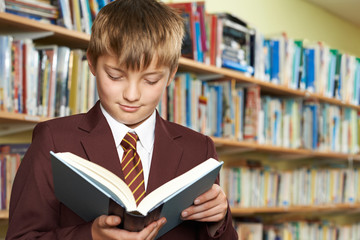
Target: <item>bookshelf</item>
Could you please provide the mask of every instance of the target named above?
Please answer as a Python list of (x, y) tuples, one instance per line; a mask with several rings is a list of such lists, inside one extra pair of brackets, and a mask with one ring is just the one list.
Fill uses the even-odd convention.
[(15, 34), (28, 34), (38, 36), (39, 38), (35, 43), (48, 44), (54, 44), (65, 45), (72, 48), (79, 48), (86, 49), (90, 36), (87, 34), (80, 32), (69, 30), (59, 26), (39, 22), (35, 20), (29, 19), (4, 12), (0, 12), (0, 33)]
[(249, 77), (240, 72), (228, 69), (216, 67), (185, 58), (180, 58), (180, 64), (179, 69), (183, 71), (188, 71), (201, 74), (211, 74), (218, 75), (219, 78), (223, 77), (227, 82), (229, 79), (234, 79), (239, 82), (257, 85), (261, 87), (262, 93), (266, 93), (279, 96), (283, 96), (300, 97), (306, 99), (315, 99), (321, 102), (332, 104), (344, 107), (350, 107), (357, 110), (360, 110), (360, 106), (345, 103), (339, 99), (331, 98), (307, 91), (296, 90), (269, 82), (265, 82), (260, 80), (253, 77)]
[[(283, 97), (290, 97), (306, 99), (313, 99), (318, 101), (344, 107), (348, 107), (360, 111), (360, 106), (348, 104), (340, 100), (323, 96), (318, 94), (300, 90), (296, 90), (247, 76), (242, 73), (232, 70), (208, 65), (189, 59), (181, 57), (179, 64), (179, 70), (192, 72), (202, 75), (212, 75), (217, 77), (217, 79), (227, 81), (230, 79), (247, 84), (260, 86), (262, 93)], [(15, 34), (28, 34), (36, 36), (34, 42), (41, 44), (54, 44), (65, 45), (72, 48), (77, 48), (86, 49), (88, 43), (90, 38), (88, 34), (66, 29), (58, 26), (47, 24), (6, 13), (0, 13), (0, 33)], [(356, 161), (360, 161), (360, 154), (349, 154), (301, 149), (294, 149), (254, 143), (225, 138), (213, 137), (219, 156), (229, 154), (250, 153), (268, 155), (277, 160), (290, 160), (315, 158), (320, 160), (330, 159), (338, 161), (347, 161), (350, 159)], [(330, 213), (337, 212), (345, 213), (360, 210), (360, 204), (333, 204), (335, 205), (307, 206), (278, 207), (240, 208), (235, 207), (231, 209), (234, 217), (261, 214), (286, 213), (291, 213), (295, 214), (299, 213), (326, 212)], [(46, 117), (30, 116), (25, 114), (11, 113), (0, 111), (0, 138), (6, 138), (6, 135), (28, 130), (33, 128), (36, 123), (50, 119)], [(8, 219), (8, 212), (4, 210), (0, 212), (0, 219)]]
[(350, 159), (356, 160), (360, 160), (360, 154), (348, 154), (329, 152), (323, 152), (315, 151), (304, 149), (294, 149), (274, 146), (270, 145), (260, 144), (242, 141), (238, 141), (224, 138), (212, 137), (213, 140), (218, 149), (219, 154), (225, 154), (227, 150), (231, 150), (238, 149), (239, 152), (251, 152), (264, 153), (269, 154), (276, 155), (278, 160), (285, 159), (313, 158), (320, 159), (333, 159), (346, 161)]
[[(319, 95), (315, 93), (311, 93), (307, 91), (296, 90), (274, 84), (269, 82), (265, 82), (252, 77), (247, 76), (240, 72), (228, 69), (216, 67), (185, 58), (181, 57), (179, 63), (179, 71), (190, 71), (198, 74), (213, 75), (220, 79), (234, 79), (239, 82), (261, 86), (262, 93), (268, 93), (279, 96), (298, 97), (306, 99), (315, 99), (324, 102), (340, 106), (353, 108), (360, 111), (360, 106), (353, 105), (344, 103), (340, 100)], [(37, 43), (59, 43), (74, 48), (80, 48), (85, 49), (90, 38), (88, 34), (66, 29), (62, 27), (48, 24), (6, 13), (0, 13), (0, 33), (25, 33), (51, 32), (51, 36), (47, 36), (35, 41)], [(302, 149), (292, 149), (236, 140), (224, 138), (212, 137), (216, 145), (220, 152), (230, 149), (237, 149), (240, 151), (254, 151), (268, 154), (283, 155), (285, 159), (291, 156), (305, 158), (327, 158), (345, 160), (351, 158), (355, 160), (360, 160), (360, 154), (349, 154), (322, 152)], [(50, 119), (49, 117), (31, 116), (24, 114), (0, 111), (0, 126), (4, 127), (13, 124), (33, 124)]]

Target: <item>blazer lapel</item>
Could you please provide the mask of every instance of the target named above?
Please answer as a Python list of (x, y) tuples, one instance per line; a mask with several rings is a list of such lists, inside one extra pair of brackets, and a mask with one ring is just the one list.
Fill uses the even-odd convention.
[(101, 111), (99, 101), (85, 116), (82, 122), (80, 123), (79, 128), (89, 133), (80, 140), (84, 149), (89, 160), (102, 166), (111, 171), (115, 174), (123, 179), (120, 162), (114, 142), (111, 130), (106, 120)]
[(156, 114), (156, 118), (155, 133), (153, 153), (150, 170), (147, 189), (146, 190), (146, 194), (149, 193), (170, 180), (176, 177), (177, 170), (180, 163), (183, 150), (175, 141), (176, 138), (181, 137), (180, 134), (175, 133), (171, 132), (171, 128), (168, 127), (166, 121), (161, 118), (157, 112)]

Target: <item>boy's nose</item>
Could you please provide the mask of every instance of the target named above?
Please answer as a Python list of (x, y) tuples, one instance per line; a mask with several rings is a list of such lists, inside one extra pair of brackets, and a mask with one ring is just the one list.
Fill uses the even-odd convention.
[(134, 84), (128, 84), (128, 86), (124, 89), (123, 96), (125, 99), (131, 102), (133, 102), (139, 99), (141, 94), (140, 95), (140, 90), (137, 84), (132, 83)]

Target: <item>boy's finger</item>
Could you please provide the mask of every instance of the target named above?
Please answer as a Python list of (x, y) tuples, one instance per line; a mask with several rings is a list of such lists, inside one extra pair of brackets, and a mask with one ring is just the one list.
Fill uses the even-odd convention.
[(157, 221), (154, 222), (150, 224), (141, 231), (139, 233), (141, 237), (141, 239), (151, 239), (149, 238), (148, 238), (152, 232), (153, 230), (157, 228), (159, 224), (158, 224)]
[(215, 200), (208, 201), (198, 205), (194, 205), (186, 209), (182, 212), (181, 217), (184, 220), (197, 220), (202, 221), (201, 219), (205, 217), (205, 218), (209, 216), (220, 214), (221, 215), (225, 215), (227, 211), (228, 204), (226, 198), (222, 198), (221, 196)]
[(208, 221), (209, 221), (209, 219), (217, 220), (217, 221), (221, 219), (226, 213), (226, 211), (225, 213), (220, 205), (216, 205), (216, 206), (209, 208), (196, 207), (196, 211), (190, 212), (185, 217), (185, 214), (182, 214), (182, 219), (185, 220)]
[[(203, 212), (216, 207), (221, 204), (221, 202), (215, 201), (213, 200), (215, 199), (209, 199), (211, 200), (201, 202), (193, 205), (182, 211), (181, 215), (183, 219), (184, 219), (194, 214)], [(196, 203), (196, 200), (195, 201)]]
[(209, 190), (197, 197), (194, 201), (194, 205), (198, 205), (210, 200), (211, 200), (217, 197), (219, 194), (221, 190), (220, 186), (216, 184), (213, 184), (213, 185)]
[(151, 240), (155, 238), (159, 231), (166, 223), (166, 218), (162, 217), (164, 218), (159, 219), (157, 222), (157, 228), (156, 226), (148, 236), (146, 239), (147, 240)]
[(182, 212), (181, 216), (183, 217), (187, 217), (197, 213), (201, 213), (202, 212), (207, 211), (216, 207), (219, 205), (218, 203), (213, 201), (209, 201), (199, 205), (194, 205), (188, 208), (183, 211)]

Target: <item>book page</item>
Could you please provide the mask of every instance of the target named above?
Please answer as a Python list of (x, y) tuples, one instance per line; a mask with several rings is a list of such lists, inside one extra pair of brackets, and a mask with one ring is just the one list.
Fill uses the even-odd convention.
[[(81, 175), (92, 183), (96, 182), (106, 187), (110, 192), (107, 191), (107, 194), (110, 194), (113, 198), (113, 200), (119, 200), (124, 204), (127, 211), (136, 211), (136, 205), (135, 200), (131, 191), (128, 187), (126, 183), (122, 181), (119, 177), (114, 174), (101, 166), (90, 161), (82, 158), (69, 152), (64, 152), (62, 153), (55, 153), (54, 155), (60, 160), (66, 164), (71, 166), (76, 169), (79, 170)], [(100, 190), (105, 190), (104, 188)]]
[(217, 167), (223, 163), (216, 160), (217, 159), (210, 158), (192, 169), (177, 177), (168, 182), (156, 189), (148, 195), (142, 200), (138, 206), (138, 212), (145, 215), (152, 209), (162, 203), (167, 201), (167, 199), (171, 197), (178, 192), (187, 187), (201, 178), (206, 174)]

